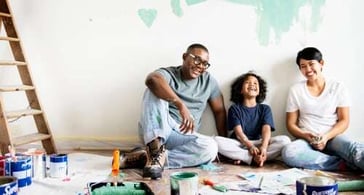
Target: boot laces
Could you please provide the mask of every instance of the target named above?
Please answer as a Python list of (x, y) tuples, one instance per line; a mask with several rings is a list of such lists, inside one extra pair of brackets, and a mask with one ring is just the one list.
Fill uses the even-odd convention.
[(164, 156), (165, 148), (163, 144), (152, 156), (152, 160), (151, 165), (159, 165), (160, 167), (164, 167), (163, 166), (160, 161), (163, 157)]

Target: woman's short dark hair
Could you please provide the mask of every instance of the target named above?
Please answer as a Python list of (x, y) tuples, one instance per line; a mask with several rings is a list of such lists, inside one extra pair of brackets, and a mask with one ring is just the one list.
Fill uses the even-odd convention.
[(313, 47), (307, 47), (302, 50), (298, 52), (296, 59), (296, 63), (299, 67), (300, 66), (299, 61), (300, 63), (300, 59), (311, 60), (317, 60), (319, 63), (322, 59), (322, 54), (317, 48)]
[(261, 103), (265, 100), (267, 91), (267, 84), (265, 80), (256, 74), (252, 71), (250, 71), (240, 76), (235, 80), (231, 86), (231, 95), (230, 100), (235, 103), (240, 103), (242, 102), (244, 98), (242, 94), (241, 93), (241, 89), (243, 85), (243, 83), (247, 80), (249, 76), (253, 76), (253, 77), (257, 78), (259, 85), (259, 93), (257, 97), (256, 96), (256, 101), (257, 103)]

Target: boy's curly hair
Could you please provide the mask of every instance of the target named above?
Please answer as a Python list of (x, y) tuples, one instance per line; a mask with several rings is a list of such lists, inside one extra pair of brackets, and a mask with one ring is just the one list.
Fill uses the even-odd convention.
[(259, 93), (257, 97), (256, 96), (256, 101), (257, 103), (261, 103), (265, 100), (267, 91), (267, 84), (265, 80), (256, 74), (252, 71), (250, 71), (240, 76), (235, 80), (231, 86), (231, 96), (230, 100), (235, 103), (240, 103), (242, 102), (244, 98), (242, 94), (241, 93), (241, 89), (243, 84), (247, 79), (250, 76), (256, 77), (258, 81), (259, 85)]

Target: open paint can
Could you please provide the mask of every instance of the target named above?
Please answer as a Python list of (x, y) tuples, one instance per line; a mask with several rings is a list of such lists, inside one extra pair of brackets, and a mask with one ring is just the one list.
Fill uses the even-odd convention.
[(296, 194), (299, 195), (307, 195), (318, 194), (333, 195), (337, 195), (338, 193), (338, 186), (337, 181), (333, 179), (328, 177), (318, 176), (314, 176), (310, 177), (305, 177), (297, 180), (296, 183)]
[(198, 174), (194, 172), (175, 172), (170, 175), (170, 179), (171, 195), (197, 195), (198, 193)]
[(5, 195), (17, 195), (18, 189), (18, 182), (16, 177), (10, 176), (1, 176), (0, 179), (0, 194)]

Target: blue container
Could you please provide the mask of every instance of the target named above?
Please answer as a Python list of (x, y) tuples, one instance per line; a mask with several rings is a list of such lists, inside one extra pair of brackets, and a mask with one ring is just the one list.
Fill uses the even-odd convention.
[(300, 179), (296, 181), (296, 194), (299, 195), (311, 195), (315, 194), (330, 195), (337, 195), (338, 193), (338, 186), (337, 182), (333, 179), (328, 177), (317, 176), (314, 176), (310, 177), (305, 177)]
[(7, 175), (16, 177), (18, 181), (18, 187), (22, 187), (26, 186), (31, 185), (32, 181), (32, 160), (31, 156), (25, 155), (17, 155), (15, 160), (11, 158), (8, 158), (6, 164), (7, 162), (7, 168), (11, 171), (6, 171)]
[(8, 176), (1, 176), (0, 179), (0, 194), (3, 195), (17, 195), (18, 189), (18, 184), (17, 179), (16, 177)]
[(50, 163), (50, 177), (58, 178), (65, 177), (68, 175), (68, 159), (67, 154), (52, 154), (54, 155), (50, 155), (49, 159)]

